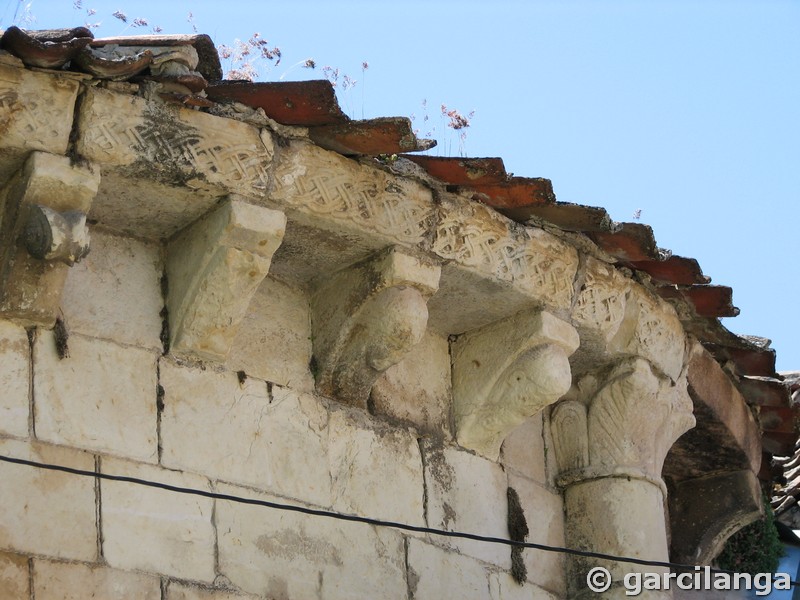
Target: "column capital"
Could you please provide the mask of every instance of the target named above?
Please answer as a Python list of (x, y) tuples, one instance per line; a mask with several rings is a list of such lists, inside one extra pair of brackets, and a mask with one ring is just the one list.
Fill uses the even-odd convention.
[(557, 482), (562, 488), (580, 481), (605, 477), (619, 477), (645, 479), (663, 488), (661, 473), (663, 462), (672, 444), (695, 424), (691, 400), (688, 394), (685, 372), (674, 383), (655, 374), (648, 361), (637, 357), (619, 363), (603, 376), (594, 374), (584, 377), (573, 390), (573, 397), (555, 405), (551, 415), (551, 429), (558, 469)]

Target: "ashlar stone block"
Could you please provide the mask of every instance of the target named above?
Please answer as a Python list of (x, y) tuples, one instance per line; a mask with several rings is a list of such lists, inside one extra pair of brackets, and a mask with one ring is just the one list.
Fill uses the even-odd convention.
[(509, 573), (503, 572), (499, 572), (490, 575), (490, 591), (492, 600), (558, 600), (565, 596), (555, 595), (535, 585), (528, 583), (518, 584)]
[(252, 595), (224, 589), (209, 589), (204, 587), (192, 586), (173, 581), (168, 584), (167, 593), (164, 600), (260, 600), (262, 597)]
[(28, 558), (20, 555), (0, 553), (0, 589), (3, 593), (3, 598), (7, 600), (30, 600), (29, 570), (28, 565)]
[(117, 342), (161, 351), (160, 338), (162, 323), (160, 315), (164, 302), (161, 292), (160, 280), (163, 271), (160, 246), (116, 235), (93, 227), (92, 232), (92, 250), (87, 257), (70, 269), (65, 283), (61, 306), (65, 319), (71, 331)]
[(107, 568), (102, 566), (92, 566), (76, 563), (62, 563), (38, 560), (34, 560), (33, 571), (34, 597), (40, 600), (83, 600), (87, 598), (133, 598), (144, 600), (161, 600), (161, 586), (159, 577)]
[(22, 160), (31, 150), (62, 154), (66, 153), (73, 119), (75, 102), (79, 88), (79, 82), (73, 79), (0, 64), (0, 155), (4, 160), (0, 161), (0, 182), (5, 181), (8, 174), (17, 168)]
[(249, 375), (303, 392), (314, 392), (314, 379), (309, 368), (312, 352), (310, 309), (307, 296), (302, 292), (268, 276), (254, 294), (232, 344), (226, 367), (234, 371), (243, 370)]
[[(3, 509), (0, 519), (0, 549), (70, 560), (95, 561), (97, 557), (97, 536), (95, 482), (93, 478), (21, 465), (0, 462), (0, 505)], [(94, 457), (87, 453), (67, 448), (0, 438), (0, 451), (3, 455), (38, 462), (54, 464), (94, 472)]]
[(17, 437), (28, 437), (29, 401), (29, 383), (30, 349), (26, 331), (21, 327), (8, 321), (0, 320), (0, 391), (0, 432)]
[(371, 406), (375, 413), (403, 423), (410, 423), (423, 432), (437, 436), (452, 437), (449, 415), (452, 396), (450, 354), (449, 343), (445, 337), (428, 331), (414, 348), (403, 360), (386, 370), (373, 385), (369, 400)]
[(408, 538), (408, 585), (411, 597), (415, 600), (438, 600), (444, 598), (457, 598), (467, 600), (483, 600), (490, 597), (488, 573), (484, 565), (474, 559), (424, 542), (414, 538)]
[(552, 453), (546, 447), (543, 430), (543, 424), (544, 410), (527, 419), (507, 436), (502, 446), (500, 460), (507, 472), (523, 476), (542, 485), (547, 485), (549, 480), (548, 475), (549, 467), (548, 463), (552, 458)]
[[(426, 441), (423, 445), (427, 499), (427, 521), (429, 527), (453, 531), (460, 531), (495, 537), (507, 537), (507, 477), (501, 466), (484, 458), (456, 448), (442, 446), (432, 441)], [(506, 569), (511, 568), (510, 555), (507, 547), (470, 540), (443, 539), (433, 536), (430, 541), (456, 549), (460, 552)]]
[[(565, 546), (563, 501), (561, 495), (553, 492), (525, 478), (509, 474), (509, 486), (517, 491), (529, 532), (525, 541), (560, 547)], [(566, 563), (564, 554), (528, 549), (523, 549), (522, 557), (527, 569), (527, 580), (557, 595), (565, 595)]]
[[(108, 564), (116, 568), (164, 574), (183, 579), (210, 583), (215, 579), (214, 560), (215, 533), (212, 521), (213, 501), (204, 497), (182, 494), (132, 483), (100, 480), (100, 517), (102, 533), (102, 553)], [(202, 477), (163, 469), (150, 465), (103, 457), (101, 463), (101, 472), (159, 482), (180, 487), (209, 490), (209, 481)]]
[(390, 248), (368, 260), (335, 274), (315, 290), (311, 300), (317, 387), (322, 394), (365, 409), (371, 388), (379, 376), (391, 366), (400, 362), (421, 339), (427, 327), (427, 300), (438, 288), (440, 268), (394, 248)]
[(330, 418), (330, 446), (329, 461), (331, 472), (333, 507), (336, 511), (415, 525), (424, 526), (424, 485), (422, 461), (416, 436), (409, 431), (371, 421), (360, 411), (355, 410), (333, 409)]
[(250, 377), (240, 384), (234, 372), (221, 373), (178, 365), (163, 358), (160, 367), (160, 381), (165, 391), (163, 412), (161, 418), (162, 464), (168, 467), (202, 473), (210, 477), (274, 492), (321, 506), (329, 506), (331, 501), (330, 475), (328, 467), (328, 416), (326, 408), (312, 396), (274, 385), (270, 396), (265, 382)]
[[(407, 600), (403, 538), (399, 533), (389, 529), (282, 511), (218, 500), (216, 510), (220, 570), (235, 586), (249, 593), (274, 598), (324, 598), (328, 600), (366, 600), (376, 598), (391, 600)], [(274, 501), (280, 501), (272, 497), (220, 483), (217, 490), (222, 493)]]
[(133, 347), (123, 347), (107, 341), (71, 334), (68, 340), (69, 356), (62, 359), (58, 356), (53, 332), (39, 330), (34, 345), (34, 382), (35, 430), (38, 438), (45, 441), (152, 462), (157, 461), (156, 366), (157, 357), (153, 352)]
[(286, 216), (281, 212), (253, 205), (236, 198), (229, 198), (218, 208), (185, 230), (169, 245), (167, 259), (168, 296), (167, 307), (169, 312), (171, 345), (172, 352), (185, 353), (206, 359), (225, 361), (250, 301), (268, 272), (272, 256), (282, 241), (286, 224)]
[(571, 325), (546, 312), (523, 312), (503, 321), (460, 336), (452, 345), (453, 381), (453, 398), (456, 433), (459, 444), (492, 459), (497, 459), (504, 439), (515, 427), (564, 395), (570, 388), (572, 379), (568, 358), (579, 345), (578, 334)]
[[(0, 312), (26, 323), (50, 326), (55, 320), (69, 266), (81, 257), (69, 254), (76, 249), (66, 239), (76, 236), (85, 238), (77, 243), (82, 254), (87, 244), (86, 217), (99, 185), (100, 174), (87, 164), (73, 164), (69, 158), (41, 152), (33, 152), (6, 187), (0, 190)], [(58, 221), (69, 231), (61, 231), (54, 221)], [(56, 255), (49, 255), (55, 243)], [(59, 248), (63, 241), (66, 248)]]

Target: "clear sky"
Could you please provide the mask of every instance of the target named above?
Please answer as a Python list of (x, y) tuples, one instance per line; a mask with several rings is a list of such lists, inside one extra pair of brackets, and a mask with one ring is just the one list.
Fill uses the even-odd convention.
[[(144, 33), (149, 29), (128, 27), (111, 15), (117, 10), (163, 28), (165, 33), (190, 32), (189, 11), (198, 30), (227, 45), (258, 32), (283, 52), (281, 65), (260, 70), (260, 80), (319, 78), (326, 64), (359, 81), (354, 88), (339, 93), (342, 106), (354, 118), (413, 114), (424, 133), (433, 126), (441, 145), (431, 153), (459, 155), (458, 138), (445, 128), (438, 109), (443, 103), (464, 113), (476, 111), (464, 145), (467, 156), (500, 156), (515, 175), (551, 178), (558, 200), (605, 207), (616, 221), (631, 221), (639, 208), (642, 222), (653, 226), (658, 244), (678, 255), (697, 258), (714, 283), (731, 286), (742, 315), (722, 321), (732, 332), (770, 337), (778, 353), (778, 370), (800, 369), (800, 326), (795, 302), (800, 298), (798, 263), (800, 141), (800, 1), (531, 0), (527, 1), (283, 1), (239, 2), (119, 0), (113, 3), (84, 0), (79, 11), (70, 0), (0, 0), (0, 29), (28, 7), (36, 29), (102, 21), (97, 36)], [(293, 66), (309, 57), (318, 64), (315, 71)], [(423, 123), (423, 100), (427, 100), (428, 125)], [(87, 7), (98, 12), (86, 18)]]

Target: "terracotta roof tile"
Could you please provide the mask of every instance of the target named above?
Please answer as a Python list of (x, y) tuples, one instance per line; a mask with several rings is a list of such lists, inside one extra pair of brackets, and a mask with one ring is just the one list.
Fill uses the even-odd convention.
[(614, 232), (591, 232), (589, 236), (599, 247), (612, 256), (626, 262), (637, 261), (649, 261), (656, 260), (660, 258), (652, 228), (647, 225), (639, 223), (622, 223)]
[(66, 64), (91, 42), (94, 36), (89, 29), (82, 27), (67, 29), (39, 31), (27, 31), (13, 25), (5, 31), (0, 39), (0, 47), (21, 59), (25, 65), (44, 68), (60, 68)]
[(308, 126), (329, 125), (350, 121), (341, 109), (336, 98), (333, 86), (326, 80), (312, 80), (300, 82), (255, 83), (243, 81), (227, 81), (209, 86), (206, 92), (209, 98), (214, 101), (233, 101), (240, 102), (254, 108), (262, 108), (268, 117), (284, 125)]
[(732, 305), (732, 288), (725, 286), (696, 285), (692, 286), (666, 286), (657, 288), (658, 293), (664, 298), (668, 299), (683, 298), (691, 305), (698, 316), (703, 317), (736, 317), (739, 313), (739, 309)]
[(423, 151), (436, 145), (435, 140), (419, 140), (413, 132), (410, 119), (403, 117), (390, 117), (367, 120), (351, 121), (313, 127), (309, 129), (309, 138), (319, 146), (346, 155), (367, 155), (396, 154), (404, 152)]
[(495, 184), (504, 183), (509, 180), (502, 158), (466, 158), (419, 155), (407, 155), (406, 158), (421, 166), (432, 176), (448, 184), (460, 186), (468, 186), (484, 184)]
[(678, 285), (708, 284), (712, 279), (704, 275), (697, 260), (673, 255), (664, 260), (634, 261), (629, 263), (631, 267), (644, 272), (651, 276), (654, 282), (661, 284)]

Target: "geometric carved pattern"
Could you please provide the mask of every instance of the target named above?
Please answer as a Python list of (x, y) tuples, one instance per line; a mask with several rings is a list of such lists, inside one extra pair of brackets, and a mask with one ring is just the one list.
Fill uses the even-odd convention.
[[(175, 169), (187, 175), (197, 175), (210, 183), (221, 185), (228, 190), (252, 196), (263, 196), (269, 183), (268, 168), (273, 156), (271, 138), (262, 135), (253, 127), (236, 121), (219, 119), (199, 112), (150, 103), (143, 99), (128, 97), (99, 90), (89, 90), (81, 116), (83, 123), (80, 129), (79, 152), (83, 155), (122, 165), (143, 162), (156, 170)], [(109, 119), (108, 114), (113, 114), (115, 118)]]
[(460, 206), (454, 202), (444, 210), (443, 220), (438, 224), (432, 250), (442, 257), (453, 260), (458, 264), (476, 268), (501, 280), (512, 282), (534, 296), (544, 298), (553, 305), (568, 307), (574, 294), (573, 281), (577, 268), (577, 255), (574, 249), (545, 232), (516, 225), (480, 205)]
[(381, 234), (391, 236), (401, 242), (412, 244), (419, 244), (432, 224), (433, 216), (432, 207), (411, 202), (393, 190), (380, 190), (375, 179), (355, 179), (335, 170), (316, 169), (313, 176), (297, 178), (295, 194), (291, 201), (306, 207), (315, 213), (337, 219), (344, 219), (365, 225)]

